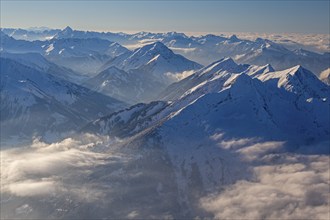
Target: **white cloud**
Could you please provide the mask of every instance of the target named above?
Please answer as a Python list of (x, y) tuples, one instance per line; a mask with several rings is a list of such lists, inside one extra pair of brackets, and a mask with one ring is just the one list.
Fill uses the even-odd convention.
[(128, 220), (129, 219), (135, 218), (139, 215), (137, 211), (134, 211), (130, 212), (127, 216)]
[[(88, 148), (93, 148), (106, 141), (106, 139), (91, 135), (85, 134), (76, 139), (68, 138), (60, 142), (49, 144), (36, 140), (29, 146), (22, 148), (5, 150), (1, 151), (1, 193), (11, 193), (18, 196), (31, 196), (50, 195), (56, 192), (65, 191), (67, 187), (63, 185), (63, 179), (72, 177), (86, 172), (92, 167), (104, 164), (110, 158), (119, 158), (120, 156), (109, 153), (102, 153), (94, 152)], [(82, 188), (75, 194), (83, 196), (89, 191)]]
[(181, 73), (168, 73), (164, 74), (169, 78), (170, 81), (175, 82), (179, 81), (191, 75), (196, 71), (192, 70), (190, 71), (185, 71)]
[(29, 180), (20, 182), (16, 182), (11, 184), (9, 184), (9, 191), (13, 194), (17, 196), (37, 196), (51, 194), (55, 192), (56, 182), (52, 180), (44, 179), (40, 179), (39, 181), (35, 180)]
[(229, 186), (222, 192), (218, 194), (205, 197), (201, 200), (201, 207), (214, 214), (215, 218), (224, 219), (329, 219), (329, 157), (325, 156), (295, 156), (298, 162), (294, 162), (290, 156), (277, 155), (273, 154), (274, 158), (282, 157), (277, 165), (263, 165), (254, 167), (255, 179), (250, 181), (239, 181), (233, 185)]
[(27, 214), (33, 211), (33, 209), (27, 204), (25, 204), (15, 209), (15, 213), (19, 215), (22, 214)]
[(219, 146), (225, 149), (236, 149), (250, 145), (255, 142), (255, 139), (253, 138), (243, 138), (241, 139), (237, 139), (223, 140), (219, 142)]
[(271, 152), (278, 151), (283, 147), (284, 142), (266, 142), (262, 143), (257, 143), (250, 146), (239, 149), (237, 152), (241, 153), (245, 158), (251, 161), (255, 160), (264, 155)]
[(163, 39), (141, 39), (143, 40), (139, 40), (137, 43), (131, 44), (123, 44), (123, 47), (124, 45), (127, 49), (132, 50), (142, 47), (146, 45), (154, 43), (158, 41), (160, 41)]
[[(31, 145), (24, 148), (1, 150), (1, 185), (2, 205), (5, 214), (3, 216), (29, 218), (41, 216), (51, 216), (55, 218), (80, 216), (76, 218), (88, 218), (88, 214), (101, 214), (97, 217), (110, 216), (114, 217), (139, 218), (148, 217), (148, 212), (157, 214), (164, 208), (162, 203), (152, 204), (160, 196), (158, 186), (162, 183), (161, 195), (173, 194), (166, 203), (175, 203), (180, 196), (175, 192), (176, 183), (174, 179), (169, 180), (168, 167), (164, 167), (167, 161), (148, 161), (156, 155), (145, 156), (151, 152), (120, 148), (120, 152), (110, 145), (111, 141), (106, 137), (99, 137), (88, 134), (79, 137), (66, 139), (60, 142), (49, 144), (36, 140)], [(329, 156), (306, 156), (298, 154), (279, 153), (284, 142), (263, 142), (257, 138), (235, 139), (224, 140), (225, 134), (219, 132), (211, 137), (223, 151), (222, 156), (224, 160), (220, 162), (213, 162), (214, 168), (218, 168), (225, 164), (226, 180), (224, 184), (214, 188), (222, 191), (207, 191), (213, 193), (202, 198), (196, 197), (202, 209), (220, 219), (327, 219), (329, 215)], [(213, 166), (208, 164), (213, 155), (206, 154), (205, 161), (197, 158), (200, 153), (203, 160), (202, 150), (194, 156), (201, 162), (206, 179), (213, 173), (206, 168)], [(177, 209), (172, 208), (161, 214), (152, 216), (156, 218), (175, 217)], [(145, 203), (150, 205), (146, 212)], [(223, 171), (215, 169), (214, 173)], [(165, 168), (164, 173), (158, 171)], [(239, 163), (241, 158), (246, 161)], [(253, 173), (246, 173), (247, 169)], [(191, 179), (188, 174), (185, 178)]]
[(229, 33), (222, 33), (229, 38), (232, 34), (236, 34), (239, 38), (243, 39), (254, 40), (258, 37), (268, 39), (283, 45), (291, 49), (296, 49), (301, 48), (321, 53), (330, 51), (329, 37), (328, 34), (309, 34), (287, 33), (259, 33), (237, 32), (231, 32)]

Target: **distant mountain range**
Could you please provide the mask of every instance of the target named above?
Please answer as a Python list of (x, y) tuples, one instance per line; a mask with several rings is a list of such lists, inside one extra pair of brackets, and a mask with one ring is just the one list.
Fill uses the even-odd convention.
[[(17, 39), (25, 39), (34, 40), (36, 35), (40, 35), (39, 41), (52, 38), (58, 39), (77, 38), (81, 39), (96, 38), (108, 40), (112, 42), (116, 42), (123, 45), (136, 45), (160, 41), (175, 52), (180, 54), (194, 61), (205, 65), (225, 57), (231, 57), (236, 61), (240, 63), (245, 63), (259, 65), (271, 64), (277, 70), (281, 70), (289, 68), (296, 65), (302, 65), (314, 73), (319, 76), (321, 72), (330, 67), (329, 66), (330, 53), (320, 54), (301, 49), (291, 50), (282, 45), (278, 44), (266, 39), (257, 38), (255, 41), (238, 39), (235, 35), (228, 38), (222, 36), (218, 36), (210, 34), (204, 36), (194, 37), (190, 37), (182, 33), (173, 32), (163, 33), (140, 32), (135, 34), (104, 32), (82, 31), (74, 30), (68, 26), (62, 30), (29, 31), (20, 29), (2, 29), (3, 32)], [(44, 37), (45, 33), (52, 33), (52, 35), (47, 35), (47, 38)]]
[(93, 75), (107, 61), (128, 51), (127, 49), (116, 43), (105, 40), (95, 38), (93, 39), (56, 39), (44, 41), (33, 41), (17, 40), (2, 33), (1, 32), (2, 38), (1, 47), (1, 51), (12, 53), (41, 53), (46, 59), (59, 65), (64, 66), (73, 70), (79, 72), (83, 75)]

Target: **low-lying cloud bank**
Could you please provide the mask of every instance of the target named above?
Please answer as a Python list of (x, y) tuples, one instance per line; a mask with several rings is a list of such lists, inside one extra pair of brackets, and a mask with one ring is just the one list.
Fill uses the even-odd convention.
[(227, 187), (223, 192), (215, 194), (202, 198), (200, 202), (201, 206), (206, 210), (213, 213), (215, 218), (220, 219), (329, 219), (329, 156), (304, 156), (276, 154), (268, 154), (262, 158), (262, 164), (253, 168), (255, 178), (251, 181), (239, 181), (233, 185)]
[(330, 179), (330, 159), (328, 155), (317, 155), (312, 152), (318, 152), (318, 148), (329, 147), (329, 141), (312, 146), (303, 146), (304, 150), (298, 151), (303, 153), (289, 153), (285, 152), (285, 142), (273, 141), (264, 142), (260, 139), (254, 138), (236, 139), (222, 140), (224, 133), (218, 133), (210, 137), (218, 142), (218, 146), (225, 149), (231, 149), (240, 154), (243, 160), (248, 163), (253, 174), (248, 180), (242, 179), (231, 185), (225, 186), (222, 192), (216, 192), (204, 197), (200, 199), (200, 206), (205, 210), (213, 214), (213, 217), (217, 219), (329, 219), (330, 215), (329, 205), (330, 191), (329, 193)]
[[(44, 217), (55, 218), (60, 217), (63, 212), (73, 205), (73, 200), (77, 206), (78, 203), (91, 203), (96, 202), (100, 199), (104, 199), (103, 190), (101, 185), (91, 183), (88, 178), (91, 173), (99, 166), (106, 164), (111, 164), (112, 161), (125, 161), (125, 157), (119, 154), (112, 154), (110, 150), (103, 153), (97, 152), (101, 146), (111, 143), (109, 139), (88, 134), (75, 138), (68, 138), (56, 143), (48, 144), (36, 139), (31, 145), (21, 148), (1, 150), (1, 218), (46, 218)], [(48, 206), (51, 202), (51, 206), (58, 206), (56, 210)]]
[(290, 33), (258, 33), (238, 32), (232, 33), (224, 33), (224, 35), (228, 37), (232, 35), (232, 34), (236, 34), (239, 38), (243, 39), (254, 40), (259, 37), (260, 38), (268, 39), (285, 46), (290, 49), (300, 49), (300, 48), (320, 53), (329, 52), (330, 50), (329, 38), (328, 34), (312, 34)]
[(196, 71), (192, 70), (190, 71), (185, 71), (181, 73), (166, 73), (165, 76), (169, 78), (168, 79), (172, 82), (176, 82), (181, 80), (191, 75)]
[[(235, 34), (241, 39), (253, 40), (253, 41), (257, 38), (262, 38), (271, 40), (277, 43), (281, 44), (291, 50), (303, 48), (302, 49), (313, 51), (319, 53), (329, 52), (330, 50), (329, 38), (328, 34), (311, 34), (289, 33), (266, 33), (232, 32), (214, 32), (213, 34), (229, 37)], [(132, 50), (160, 40), (162, 39), (144, 39), (135, 44), (123, 45)], [(170, 48), (179, 53), (183, 54), (187, 51), (192, 52), (195, 48)], [(191, 36), (196, 36), (205, 35), (210, 33), (199, 32), (197, 33), (185, 33)]]
[[(117, 149), (114, 144), (122, 140), (112, 140), (106, 137), (85, 134), (75, 138), (68, 138), (60, 142), (49, 144), (36, 140), (30, 145), (23, 148), (1, 150), (1, 218), (35, 219), (40, 218), (70, 219), (89, 218), (175, 218), (181, 211), (178, 202), (179, 196), (175, 185), (181, 182), (173, 179), (172, 167), (167, 160), (162, 161), (163, 152), (156, 149)], [(253, 174), (248, 178), (238, 178), (233, 184), (220, 186), (220, 190), (196, 197), (196, 202), (202, 211), (197, 213), (199, 217), (213, 217), (219, 219), (329, 219), (329, 165), (330, 161), (328, 155), (307, 155), (282, 152), (283, 142), (263, 142), (256, 138), (235, 139), (223, 140), (223, 133), (212, 135), (211, 139), (217, 143), (217, 147), (236, 153)], [(239, 165), (232, 163), (227, 165), (228, 169), (239, 169)]]

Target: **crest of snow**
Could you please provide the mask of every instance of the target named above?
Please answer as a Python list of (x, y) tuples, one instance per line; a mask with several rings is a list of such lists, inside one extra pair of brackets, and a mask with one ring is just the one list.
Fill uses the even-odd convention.
[(58, 53), (58, 54), (62, 54), (63, 51), (65, 51), (65, 49), (61, 49)]
[(47, 52), (49, 54), (53, 49), (54, 51), (54, 45), (52, 44), (50, 44), (46, 50), (46, 54)]
[(281, 71), (273, 72), (270, 74), (266, 73), (262, 74), (257, 77), (260, 80), (264, 82), (273, 80), (277, 80), (277, 87), (279, 88), (283, 87), (288, 91), (301, 94), (305, 94), (305, 96), (310, 96), (305, 98), (315, 97), (322, 98), (329, 96), (327, 90), (328, 90), (327, 86), (320, 81), (315, 75), (298, 64), (297, 66)]
[(321, 80), (328, 85), (330, 85), (330, 68), (329, 68), (325, 70), (320, 74), (319, 79), (320, 77), (320, 81)]
[(218, 71), (221, 70), (226, 70), (230, 71), (235, 72), (235, 71), (238, 66), (233, 60), (232, 58), (224, 58), (211, 64), (203, 69), (203, 73), (213, 72), (213, 73)]
[(157, 61), (157, 60), (160, 56), (160, 54), (157, 55), (148, 62), (147, 65), (155, 61)]
[(249, 75), (250, 76), (254, 77), (258, 77), (260, 75), (268, 73), (273, 72), (275, 71), (271, 65), (269, 64), (262, 66), (250, 65), (248, 69), (245, 71), (243, 72)]

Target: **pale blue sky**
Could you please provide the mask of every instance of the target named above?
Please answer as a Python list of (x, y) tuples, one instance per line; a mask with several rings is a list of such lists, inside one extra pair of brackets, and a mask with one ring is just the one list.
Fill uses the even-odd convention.
[(58, 1), (1, 0), (1, 27), (18, 27), (25, 28), (35, 26), (45, 26), (55, 28), (63, 28), (68, 25), (75, 29), (105, 31), (124, 31), (128, 32), (145, 31), (161, 32), (168, 31), (191, 32), (252, 32), (275, 33), (291, 32), (298, 33), (329, 33), (329, 14), (330, 6), (328, 0), (294, 1), (251, 1), (247, 0), (237, 1), (136, 1)]

